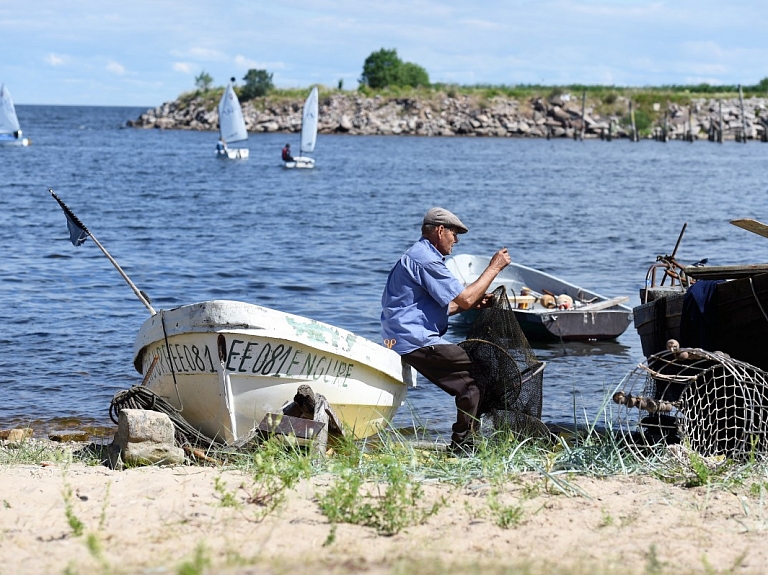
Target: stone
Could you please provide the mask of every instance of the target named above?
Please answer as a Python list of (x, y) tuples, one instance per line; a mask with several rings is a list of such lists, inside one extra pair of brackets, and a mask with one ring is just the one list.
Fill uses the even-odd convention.
[(118, 416), (118, 429), (115, 435), (110, 451), (110, 462), (115, 466), (119, 466), (118, 456), (122, 463), (130, 466), (153, 465), (173, 465), (182, 463), (184, 459), (184, 451), (175, 445), (174, 432), (174, 426), (168, 415), (154, 411), (137, 409), (122, 409)]
[(87, 432), (80, 430), (60, 430), (49, 432), (48, 437), (51, 441), (60, 442), (88, 442), (89, 436)]
[(33, 428), (15, 428), (13, 429), (0, 431), (0, 439), (4, 439), (11, 443), (19, 443), (25, 440), (33, 438)]

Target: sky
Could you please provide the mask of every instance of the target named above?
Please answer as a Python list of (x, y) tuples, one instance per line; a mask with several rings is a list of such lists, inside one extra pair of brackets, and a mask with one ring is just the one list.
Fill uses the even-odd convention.
[(314, 84), (355, 90), (366, 57), (381, 48), (395, 49), (402, 60), (425, 67), (431, 81), (464, 85), (587, 84), (626, 86), (657, 86), (667, 84), (754, 84), (768, 76), (768, 5), (765, 0), (390, 0), (374, 2), (363, 0), (129, 0), (0, 0), (0, 83), (5, 83), (16, 104), (114, 105), (155, 107), (195, 88), (195, 77), (206, 71), (218, 87), (234, 76), (240, 84), (248, 69), (264, 69), (273, 74), (273, 85), (282, 88), (307, 88)]

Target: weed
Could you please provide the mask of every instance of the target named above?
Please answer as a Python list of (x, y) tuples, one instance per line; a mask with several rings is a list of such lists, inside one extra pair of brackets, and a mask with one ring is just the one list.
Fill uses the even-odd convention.
[(228, 490), (226, 483), (222, 480), (221, 476), (214, 477), (214, 491), (218, 494), (219, 500), (219, 505), (222, 507), (230, 507), (238, 509), (241, 507), (239, 502), (237, 501), (236, 492)]
[(247, 494), (247, 503), (256, 505), (259, 509), (255, 520), (259, 521), (284, 503), (287, 490), (293, 488), (299, 480), (309, 476), (311, 471), (311, 459), (303, 449), (297, 446), (288, 447), (276, 437), (262, 444), (261, 449), (253, 454), (247, 464), (247, 470), (253, 475), (253, 482), (251, 486), (240, 486)]
[(112, 481), (108, 482), (106, 487), (104, 499), (101, 510), (98, 528), (101, 530), (104, 528), (106, 521), (106, 514), (108, 506), (109, 495), (111, 488)]
[(523, 508), (519, 505), (505, 505), (500, 502), (498, 498), (499, 492), (495, 490), (489, 495), (488, 502), (488, 507), (495, 524), (499, 527), (506, 529), (518, 526), (523, 516)]
[[(367, 478), (359, 469), (348, 467), (341, 470), (331, 487), (323, 494), (318, 494), (317, 498), (321, 511), (332, 524), (343, 522), (362, 525), (374, 528), (379, 534), (392, 535), (411, 525), (422, 523), (436, 512), (445, 501), (436, 502), (432, 506), (422, 507), (420, 503), (424, 493), (419, 481), (413, 481), (406, 469), (396, 457), (386, 454), (379, 457), (377, 463), (378, 469), (372, 470), (373, 484), (369, 489), (362, 489)], [(381, 476), (381, 481), (375, 480), (377, 475)]]
[(614, 525), (614, 520), (610, 513), (607, 509), (603, 508), (601, 510), (602, 517), (598, 527), (606, 527)]
[(65, 482), (62, 492), (65, 508), (65, 513), (69, 527), (71, 528), (73, 534), (77, 537), (82, 536), (85, 527), (82, 521), (75, 515), (73, 507), (73, 494), (71, 486)]
[(652, 544), (649, 549), (646, 564), (646, 572), (653, 575), (664, 573), (663, 572), (664, 563), (659, 560), (655, 544)]
[(210, 566), (210, 560), (207, 556), (205, 546), (201, 543), (196, 547), (194, 555), (192, 559), (181, 564), (177, 571), (177, 575), (202, 575), (207, 567)]

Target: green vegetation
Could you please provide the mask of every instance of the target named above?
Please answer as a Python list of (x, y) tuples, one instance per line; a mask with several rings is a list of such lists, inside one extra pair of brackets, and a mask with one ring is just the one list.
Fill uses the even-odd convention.
[(240, 96), (245, 100), (250, 100), (259, 97), (266, 96), (274, 87), (272, 80), (273, 74), (269, 73), (265, 70), (261, 69), (250, 69), (243, 78), (245, 85), (240, 92)]
[(381, 50), (371, 53), (365, 60), (360, 81), (361, 86), (377, 89), (393, 86), (409, 86), (414, 87), (429, 86), (429, 78), (425, 69), (415, 63), (404, 62), (399, 58), (395, 49), (387, 50), (383, 48)]
[(209, 91), (213, 82), (213, 78), (206, 71), (202, 71), (199, 75), (195, 77), (195, 85), (198, 90), (204, 92)]

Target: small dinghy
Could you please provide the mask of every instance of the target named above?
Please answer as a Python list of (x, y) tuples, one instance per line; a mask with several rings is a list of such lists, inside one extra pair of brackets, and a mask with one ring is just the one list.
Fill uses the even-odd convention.
[(239, 301), (214, 300), (158, 311), (143, 324), (134, 343), (134, 367), (145, 376), (144, 385), (177, 408), (184, 419), (207, 436), (231, 443), (248, 434), (269, 413), (280, 413), (283, 406), (293, 398), (299, 385), (305, 384), (326, 398), (344, 425), (359, 439), (374, 434), (389, 424), (405, 398), (407, 387), (416, 383), (415, 374), (394, 351), (340, 328), (306, 318)]
[[(628, 296), (609, 298), (567, 282), (544, 272), (513, 262), (500, 273), (491, 285), (490, 290), (500, 285), (505, 286), (515, 315), (526, 336), (532, 339), (597, 340), (615, 339), (625, 331), (632, 321), (632, 310), (623, 304), (629, 300)], [(448, 268), (465, 286), (474, 282), (488, 265), (489, 258), (474, 255), (460, 254), (445, 261)], [(470, 322), (474, 319), (473, 311), (453, 316)]]

